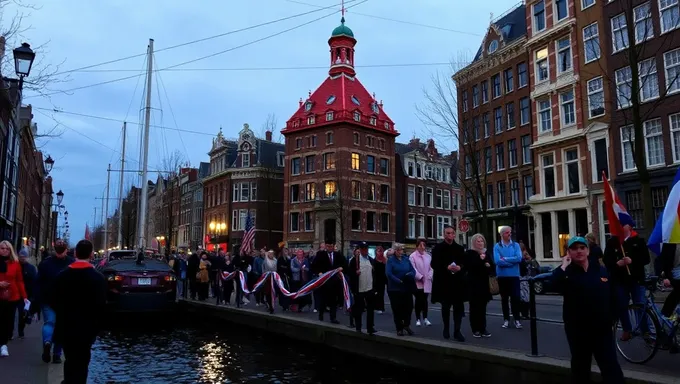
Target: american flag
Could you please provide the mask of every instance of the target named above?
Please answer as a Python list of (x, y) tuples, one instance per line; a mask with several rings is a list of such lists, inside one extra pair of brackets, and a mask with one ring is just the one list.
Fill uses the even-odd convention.
[(249, 254), (252, 249), (252, 244), (254, 239), (255, 233), (255, 228), (253, 224), (251, 216), (249, 211), (248, 211), (246, 219), (244, 234), (242, 243), (241, 252), (243, 254)]

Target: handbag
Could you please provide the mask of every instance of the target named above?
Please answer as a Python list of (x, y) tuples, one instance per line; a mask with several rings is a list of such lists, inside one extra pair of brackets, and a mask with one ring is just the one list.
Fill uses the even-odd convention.
[(497, 277), (493, 276), (489, 276), (489, 290), (491, 295), (493, 296), (498, 295), (500, 290), (499, 287)]
[(0, 288), (0, 301), (10, 301), (11, 295), (11, 293), (9, 287), (5, 287), (7, 288)]

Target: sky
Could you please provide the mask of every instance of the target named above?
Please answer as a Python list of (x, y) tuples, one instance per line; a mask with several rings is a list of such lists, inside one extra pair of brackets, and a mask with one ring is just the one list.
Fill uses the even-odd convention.
[[(280, 129), (298, 107), (298, 100), (317, 88), (328, 75), (329, 51), (327, 42), (332, 30), (341, 23), (340, 0), (270, 0), (259, 2), (233, 2), (202, 0), (191, 7), (184, 1), (128, 1), (36, 0), (34, 9), (5, 5), (2, 29), (17, 12), (24, 14), (20, 40), (8, 41), (8, 50), (25, 41), (38, 49), (43, 64), (59, 65), (59, 82), (50, 85), (49, 97), (27, 92), (23, 102), (32, 105), (39, 132), (60, 132), (58, 137), (41, 138), (36, 145), (56, 160), (51, 174), (55, 191), (62, 189), (73, 242), (83, 237), (86, 224), (101, 224), (101, 208), (107, 180), (107, 163), (120, 170), (122, 121), (127, 121), (126, 169), (139, 170), (141, 121), (143, 123), (145, 54), (149, 38), (154, 38), (154, 74), (152, 81), (149, 169), (162, 169), (161, 163), (177, 151), (192, 167), (207, 160), (213, 138), (222, 127), (225, 136), (235, 138), (246, 122), (258, 135), (269, 114), (275, 114)], [(476, 2), (441, 0), (347, 0), (346, 24), (355, 33), (357, 75), (370, 92), (375, 92), (401, 135), (396, 141), (406, 142), (413, 137), (430, 138), (414, 107), (425, 103), (423, 92), (432, 86), (432, 75), (451, 73), (450, 63), (475, 54), (486, 32), (492, 13), (497, 16), (516, 5), (518, 0), (493, 0)], [(117, 205), (120, 173), (111, 172), (108, 214), (113, 215)], [(236, 33), (228, 32), (312, 11), (316, 12)], [(123, 186), (139, 185), (137, 173), (125, 175)], [(171, 49), (164, 48), (203, 39), (205, 40)], [(132, 56), (136, 57), (102, 65), (98, 64)], [(449, 150), (455, 143), (440, 143)], [(149, 178), (155, 180), (157, 175), (150, 171)], [(162, 69), (182, 64), (170, 70)]]

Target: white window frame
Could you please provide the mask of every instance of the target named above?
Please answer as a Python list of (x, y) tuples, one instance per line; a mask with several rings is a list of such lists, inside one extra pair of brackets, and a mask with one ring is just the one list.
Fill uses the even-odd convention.
[(558, 9), (557, 2), (560, 0), (553, 0), (552, 2), (553, 6), (553, 10), (554, 18), (555, 23), (568, 19), (570, 16), (569, 8), (569, 4), (572, 0), (564, 0), (566, 3), (566, 15), (561, 19), (558, 18)]
[[(634, 171), (636, 168), (634, 157), (634, 130), (631, 124), (620, 128), (621, 145), (622, 161), (622, 168), (624, 172), (630, 171)], [(627, 157), (626, 148), (627, 145), (630, 146), (631, 166), (627, 166), (626, 157)]]
[[(300, 212), (291, 212), (290, 215), (290, 223), (289, 221), (290, 228), (289, 232), (300, 232)], [(295, 231), (293, 228), (293, 224), (295, 221), (297, 225), (297, 229)], [(292, 220), (295, 218), (297, 218), (297, 220)]]
[[(538, 123), (540, 134), (552, 131), (552, 108), (551, 99), (545, 100), (539, 100), (536, 102), (537, 106)], [(548, 117), (547, 122), (550, 123), (546, 126), (543, 125), (544, 121), (542, 117), (542, 113), (547, 113)], [(547, 102), (547, 108), (542, 108), (541, 105)]]
[(671, 145), (674, 163), (680, 163), (680, 113), (677, 113), (669, 115), (669, 122)]
[[(595, 22), (585, 27), (584, 27), (582, 31), (584, 44), (584, 63), (586, 64), (600, 59), (601, 55), (601, 50), (599, 38), (599, 29), (598, 22)], [(594, 57), (590, 57), (589, 53), (595, 55)]]
[[(531, 15), (532, 19), (533, 34), (535, 34), (545, 30), (547, 27), (547, 12), (546, 5), (544, 0), (541, 0), (532, 5), (532, 11)], [(540, 3), (544, 4), (543, 5), (543, 28), (539, 30), (539, 29), (536, 28), (537, 22), (536, 23), (537, 18), (535, 12), (535, 7)]]
[[(600, 173), (597, 169), (597, 157), (595, 143), (596, 142), (603, 139), (605, 140), (606, 155), (607, 163), (607, 167), (611, 168), (610, 164), (609, 147), (610, 144), (608, 131), (607, 130), (596, 133), (595, 135), (588, 137), (588, 149), (590, 154), (591, 172), (592, 183), (600, 183), (603, 181), (599, 179), (599, 173)], [(608, 174), (610, 171), (608, 168)]]
[(596, 1), (597, 0), (581, 0), (581, 10), (584, 10), (591, 7), (591, 6), (595, 5)]
[[(606, 112), (606, 108), (604, 98), (604, 81), (602, 76), (597, 77), (587, 81), (588, 112), (589, 118), (593, 118), (603, 116)], [(600, 103), (602, 107), (602, 113), (593, 116), (593, 100), (596, 96), (598, 98), (602, 101)], [(593, 84), (596, 84), (599, 83), (599, 87), (594, 89)]]
[[(534, 61), (535, 79), (535, 83), (538, 84), (550, 80), (550, 67), (548, 49), (547, 47), (544, 47), (535, 51), (534, 52)], [(539, 63), (543, 62), (544, 60), (546, 64), (546, 76), (544, 79), (540, 79)], [(538, 59), (538, 53), (545, 51), (545, 56)]]
[[(522, 153), (522, 165), (531, 164), (533, 159), (532, 158), (531, 139), (531, 135), (522, 135), (520, 138), (520, 145)], [(529, 146), (527, 147), (529, 156), (529, 160), (527, 162), (524, 151), (523, 138), (528, 136), (529, 140)]]
[(639, 62), (638, 68), (639, 72), (639, 79), (640, 89), (639, 93), (640, 97), (640, 102), (645, 102), (659, 98), (660, 94), (658, 74), (656, 59), (657, 58), (653, 57)]
[(408, 185), (407, 188), (407, 202), (409, 206), (415, 206), (416, 198), (416, 190), (415, 185)]
[(415, 230), (416, 226), (415, 221), (415, 214), (408, 214), (408, 228), (407, 226), (408, 234), (408, 238), (415, 238)]
[[(573, 55), (570, 36), (566, 36), (566, 37), (559, 39), (555, 41), (555, 49), (556, 55), (555, 55), (557, 74), (559, 75), (564, 73), (573, 72)], [(560, 62), (560, 55), (568, 50), (568, 57), (569, 55), (568, 63), (568, 67), (562, 70), (562, 66)], [(560, 49), (560, 42), (567, 40), (568, 44)]]
[[(576, 124), (576, 116), (575, 93), (573, 88), (569, 90), (559, 94), (560, 108), (560, 120), (562, 128), (572, 126)], [(568, 113), (573, 114), (572, 121), (567, 121)], [(565, 96), (567, 96), (571, 94), (571, 98), (565, 100)], [(568, 111), (569, 105), (571, 105), (571, 111)]]
[[(625, 13), (621, 13), (612, 17), (610, 20), (611, 27), (612, 49), (612, 54), (623, 50), (629, 47), (630, 43), (629, 45), (627, 30), (627, 22), (625, 17)], [(617, 46), (617, 36), (621, 37), (621, 46)], [(619, 24), (619, 28), (615, 28), (615, 21), (623, 22)]]
[(675, 93), (680, 92), (680, 48), (678, 49), (671, 50), (664, 53), (664, 71), (666, 82), (666, 89), (667, 95)]
[[(678, 14), (680, 14), (680, 1), (676, 0), (665, 0), (667, 1), (660, 0), (659, 1), (660, 24), (661, 32), (662, 34), (677, 29), (680, 25), (680, 16), (675, 25), (667, 26), (665, 24), (664, 12), (672, 14), (673, 12), (673, 8), (679, 9)], [(662, 1), (665, 3), (662, 5)]]
[[(655, 119), (651, 119), (644, 122), (643, 126), (645, 138), (645, 159), (648, 167), (654, 167), (665, 166), (665, 155), (663, 137), (663, 128), (662, 123), (660, 117)], [(650, 158), (651, 153), (650, 142), (651, 138), (656, 138), (660, 139), (660, 162), (652, 164)], [(652, 134), (647, 131), (652, 128), (652, 123), (659, 130)]]
[[(632, 72), (630, 66), (625, 66), (627, 67), (620, 68), (615, 71), (616, 94), (617, 102), (617, 109), (622, 109), (630, 107), (632, 104)], [(627, 90), (628, 95), (623, 95), (625, 90)]]
[(244, 167), (250, 167), (251, 162), (250, 161), (250, 153), (242, 153), (242, 161), (241, 166)]
[[(563, 165), (563, 183), (565, 195), (576, 195), (582, 192), (582, 173), (579, 149), (577, 145), (577, 147), (571, 147), (563, 149), (562, 153)], [(569, 177), (568, 170), (568, 165), (573, 163), (577, 163), (578, 181), (578, 186), (579, 190), (570, 194), (568, 184)], [(568, 161), (566, 155), (568, 151), (572, 151), (576, 149), (576, 159)]]
[[(555, 161), (555, 153), (553, 150), (552, 152), (548, 152), (540, 155), (540, 170), (541, 190), (543, 198), (552, 198), (557, 196), (557, 171)], [(553, 196), (547, 196), (546, 193), (547, 190), (546, 185), (545, 169), (553, 167), (553, 179), (555, 195)], [(552, 157), (552, 165), (548, 166), (544, 166), (543, 159), (546, 157)]]
[[(636, 44), (641, 43), (654, 37), (654, 31), (652, 19), (651, 4), (651, 0), (638, 6), (633, 9), (633, 15), (635, 27), (635, 34)], [(643, 28), (642, 31), (639, 30), (639, 26)], [(640, 32), (644, 33), (641, 36)], [(647, 8), (645, 13), (645, 8)]]

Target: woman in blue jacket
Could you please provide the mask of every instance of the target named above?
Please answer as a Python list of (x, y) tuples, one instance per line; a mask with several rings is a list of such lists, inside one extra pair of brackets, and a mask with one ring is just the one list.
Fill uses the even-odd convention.
[(413, 294), (416, 288), (415, 279), (415, 271), (413, 266), (406, 255), (404, 255), (404, 244), (395, 243), (392, 249), (387, 252), (392, 254), (388, 259), (386, 265), (387, 289), (398, 337), (403, 336), (405, 331), (409, 336), (414, 334), (410, 327), (410, 325), (413, 309)]
[(520, 321), (519, 311), (521, 306), (520, 301), (520, 264), (522, 260), (522, 254), (519, 244), (511, 240), (512, 228), (508, 226), (504, 226), (500, 228), (501, 241), (494, 246), (494, 262), (496, 265), (497, 278), (501, 299), (502, 309), (504, 320), (502, 327), (507, 329), (509, 326), (510, 315), (509, 300), (511, 305), (515, 328), (521, 329), (522, 325)]

